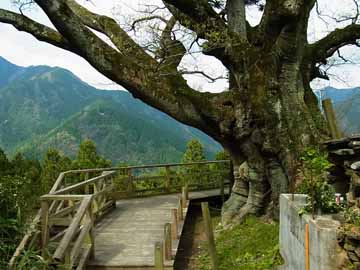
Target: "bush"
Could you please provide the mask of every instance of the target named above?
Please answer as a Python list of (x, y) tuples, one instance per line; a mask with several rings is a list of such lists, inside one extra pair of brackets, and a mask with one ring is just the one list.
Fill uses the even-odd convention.
[(304, 152), (301, 158), (303, 165), (303, 169), (302, 171), (304, 178), (303, 182), (298, 186), (297, 191), (299, 193), (308, 194), (307, 204), (304, 208), (300, 213), (309, 212), (315, 213), (316, 211), (320, 210), (324, 213), (336, 213), (341, 210), (341, 206), (335, 202), (335, 191), (333, 187), (327, 183), (326, 174), (327, 176), (327, 171), (332, 165), (327, 159), (327, 155), (322, 153), (317, 149), (309, 149)]

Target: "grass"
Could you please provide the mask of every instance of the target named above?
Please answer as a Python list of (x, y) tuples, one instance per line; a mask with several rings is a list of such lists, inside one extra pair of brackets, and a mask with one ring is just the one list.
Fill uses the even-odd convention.
[[(248, 217), (243, 223), (235, 226), (229, 230), (220, 230), (216, 236), (216, 245), (219, 263), (219, 270), (258, 270), (277, 269), (277, 266), (282, 265), (282, 259), (279, 253), (278, 238), (279, 230), (278, 223), (269, 223), (260, 218), (252, 217)], [(210, 270), (211, 268), (206, 245), (201, 249), (203, 250), (199, 257), (199, 270)]]

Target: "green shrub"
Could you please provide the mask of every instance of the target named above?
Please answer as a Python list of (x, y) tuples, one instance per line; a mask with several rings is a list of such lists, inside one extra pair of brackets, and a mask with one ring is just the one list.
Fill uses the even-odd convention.
[(327, 156), (318, 149), (307, 149), (303, 154), (301, 158), (303, 165), (303, 170), (304, 180), (298, 187), (296, 192), (306, 194), (308, 195), (307, 203), (305, 207), (301, 210), (301, 214), (305, 212), (311, 212), (315, 213), (316, 211), (320, 210), (324, 213), (336, 213), (342, 209), (340, 205), (336, 204), (334, 195), (335, 191), (333, 187), (327, 183), (327, 170), (333, 165), (327, 160)]

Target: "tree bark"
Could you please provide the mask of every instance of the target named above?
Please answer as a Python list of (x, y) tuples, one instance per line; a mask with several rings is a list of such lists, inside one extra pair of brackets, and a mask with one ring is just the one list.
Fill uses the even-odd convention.
[[(232, 127), (232, 139), (222, 141), (223, 146), (230, 152), (234, 163), (234, 170), (235, 182), (230, 199), (225, 203), (223, 211), (223, 218), (225, 222), (233, 219), (240, 220), (247, 214), (263, 214), (270, 202), (272, 215), (277, 217), (279, 194), (289, 192), (289, 188), (296, 175), (297, 162), (304, 149), (317, 144), (326, 134), (323, 120), (316, 105), (316, 98), (309, 98), (308, 85), (304, 85), (303, 75), (299, 63), (295, 62), (291, 63), (282, 62), (281, 66), (269, 65), (267, 61), (264, 65), (259, 64), (255, 70), (247, 68), (249, 72), (247, 86), (241, 89), (242, 94), (246, 91), (247, 99), (243, 99), (241, 95), (232, 99), (234, 106), (241, 110), (239, 118), (235, 112)], [(272, 70), (278, 70), (275, 75)]]

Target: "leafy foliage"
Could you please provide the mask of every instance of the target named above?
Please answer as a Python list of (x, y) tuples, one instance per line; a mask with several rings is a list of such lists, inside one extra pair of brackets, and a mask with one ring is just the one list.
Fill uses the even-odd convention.
[[(192, 140), (188, 142), (188, 143), (182, 159), (182, 163), (188, 163), (206, 161), (205, 157), (203, 147), (201, 143), (197, 140)], [(206, 173), (207, 165), (193, 165), (187, 167), (183, 169), (183, 172), (186, 176), (183, 177), (184, 184), (201, 184), (205, 182), (207, 180), (205, 175)]]
[[(31, 216), (37, 203), (37, 199), (40, 193), (38, 180), (40, 173), (39, 163), (36, 161), (32, 161), (24, 158), (18, 154), (14, 160), (8, 161), (6, 154), (1, 157), (8, 162), (2, 162), (0, 170), (2, 173), (0, 176), (0, 256), (0, 269), (6, 269), (7, 263), (14, 251), (17, 245), (29, 216)], [(26, 270), (30, 268), (22, 268)]]
[(73, 163), (75, 168), (79, 169), (86, 168), (105, 168), (110, 166), (112, 161), (108, 160), (107, 160), (102, 157), (98, 155), (95, 143), (91, 140), (89, 139), (85, 139), (80, 145), (76, 160), (75, 159)]
[(202, 145), (199, 141), (194, 139), (188, 142), (186, 150), (184, 154), (183, 155), (182, 162), (184, 163), (188, 163), (201, 161), (205, 161), (204, 150)]
[(335, 191), (333, 187), (327, 183), (326, 176), (326, 170), (332, 166), (330, 162), (327, 160), (327, 156), (316, 149), (307, 149), (302, 156), (301, 159), (303, 163), (303, 169), (304, 179), (301, 185), (297, 189), (299, 193), (303, 193), (308, 195), (308, 200), (306, 205), (302, 212), (313, 212), (320, 210), (324, 213), (334, 213), (338, 212), (342, 207), (335, 202)]
[(347, 208), (345, 211), (345, 219), (347, 223), (354, 224), (356, 226), (360, 227), (360, 209), (357, 207), (350, 207), (352, 208)]

